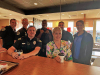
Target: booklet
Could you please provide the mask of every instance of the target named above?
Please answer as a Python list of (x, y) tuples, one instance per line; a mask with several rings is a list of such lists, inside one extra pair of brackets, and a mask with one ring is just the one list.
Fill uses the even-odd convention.
[(1, 75), (11, 69), (17, 66), (19, 63), (15, 62), (8, 61), (2, 60), (0, 60), (0, 75)]

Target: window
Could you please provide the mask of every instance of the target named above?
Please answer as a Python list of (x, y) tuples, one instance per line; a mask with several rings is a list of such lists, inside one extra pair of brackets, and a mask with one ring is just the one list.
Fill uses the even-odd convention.
[(93, 36), (93, 27), (85, 27), (85, 30)]
[(100, 44), (100, 20), (96, 21), (96, 42), (99, 42)]
[(53, 23), (51, 22), (47, 22), (47, 27), (53, 28), (51, 27), (53, 27)]
[(68, 27), (72, 28), (71, 29), (71, 32), (69, 32), (73, 34), (74, 22), (75, 21), (69, 21), (68, 23)]
[(33, 26), (33, 23), (29, 23), (30, 26)]

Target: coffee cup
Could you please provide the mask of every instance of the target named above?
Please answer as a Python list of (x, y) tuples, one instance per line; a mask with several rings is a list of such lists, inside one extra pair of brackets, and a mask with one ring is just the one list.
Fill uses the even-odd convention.
[(23, 54), (23, 50), (17, 50), (18, 55), (21, 56), (19, 55)]
[(64, 56), (65, 58), (64, 53), (59, 53), (58, 56), (60, 57), (61, 61), (61, 63), (64, 63)]

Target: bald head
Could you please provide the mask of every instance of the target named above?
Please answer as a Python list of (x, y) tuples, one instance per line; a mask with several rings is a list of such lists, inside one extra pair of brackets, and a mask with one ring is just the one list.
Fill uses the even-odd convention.
[(26, 18), (25, 17), (22, 21), (23, 27), (27, 29), (27, 27), (29, 23), (28, 24), (28, 19)]

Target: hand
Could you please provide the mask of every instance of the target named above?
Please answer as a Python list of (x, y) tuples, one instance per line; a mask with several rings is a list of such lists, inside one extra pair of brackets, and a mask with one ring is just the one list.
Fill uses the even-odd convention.
[(45, 33), (49, 33), (49, 30), (46, 30)]
[(58, 56), (54, 58), (56, 61), (60, 63), (61, 61), (60, 57)]
[(44, 32), (45, 31), (40, 29), (40, 32), (41, 34), (44, 33)]
[(17, 59), (18, 57), (18, 53), (16, 52), (14, 52), (10, 55), (12, 55), (12, 57)]
[(22, 54), (17, 58), (21, 60), (22, 59), (28, 58), (30, 56), (27, 54)]
[(6, 53), (7, 49), (5, 48), (1, 48), (0, 51), (1, 52), (5, 51)]

